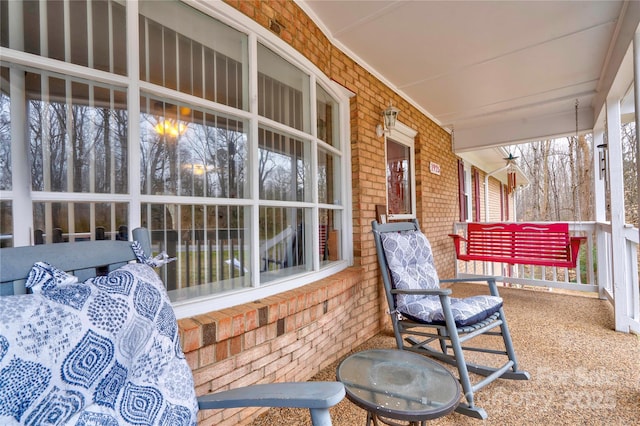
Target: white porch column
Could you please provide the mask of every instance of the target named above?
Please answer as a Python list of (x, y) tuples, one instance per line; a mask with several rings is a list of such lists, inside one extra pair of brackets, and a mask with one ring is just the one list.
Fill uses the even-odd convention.
[(609, 188), (611, 200), (611, 250), (612, 274), (614, 298), (615, 324), (615, 330), (623, 332), (629, 332), (627, 302), (630, 295), (627, 291), (627, 286), (625, 282), (626, 252), (625, 254), (626, 242), (624, 234), (625, 217), (623, 168), (621, 138), (620, 99), (608, 98), (606, 102), (606, 106), (609, 165)]
[[(629, 260), (631, 268), (627, 275), (629, 281), (627, 285), (629, 293), (628, 313), (630, 317), (629, 320), (629, 326), (630, 330), (636, 333), (640, 333), (640, 290), (638, 283), (637, 246), (630, 242), (631, 256)], [(634, 33), (633, 48), (634, 80), (634, 103), (636, 138), (640, 129), (640, 32)], [(640, 158), (640, 144), (636, 144), (636, 173), (638, 190), (640, 188)], [(640, 229), (640, 222), (634, 225)], [(640, 197), (640, 190), (636, 195)], [(636, 201), (640, 202), (640, 198)]]
[[(640, 33), (636, 32), (634, 36), (633, 44), (634, 84), (634, 105), (636, 137), (637, 138), (640, 131), (640, 84), (637, 82), (640, 82)], [(640, 144), (636, 144), (636, 174), (640, 177)], [(640, 178), (638, 178), (637, 181), (638, 190), (637, 195), (639, 198), (638, 202), (640, 203)], [(635, 226), (640, 230), (640, 223), (636, 223)]]

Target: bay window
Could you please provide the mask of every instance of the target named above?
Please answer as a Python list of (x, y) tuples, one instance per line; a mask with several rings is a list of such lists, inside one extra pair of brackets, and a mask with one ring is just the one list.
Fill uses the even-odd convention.
[[(292, 54), (253, 22), (223, 21), (234, 11), (216, 12), (226, 4), (200, 5), (201, 11), (180, 2), (62, 1), (1, 2), (0, 136), (0, 245), (48, 244), (95, 239), (126, 239), (134, 226), (148, 227), (154, 252), (164, 251), (178, 259), (159, 270), (180, 317), (256, 299), (302, 285), (346, 267), (349, 263), (349, 189), (344, 182), (349, 175), (348, 102), (346, 95), (299, 54)], [(22, 22), (24, 30), (12, 31), (13, 22)]]

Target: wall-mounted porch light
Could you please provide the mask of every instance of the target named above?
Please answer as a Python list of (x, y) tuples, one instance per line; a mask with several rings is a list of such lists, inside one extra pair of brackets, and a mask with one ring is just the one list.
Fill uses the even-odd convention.
[(391, 130), (395, 127), (397, 120), (398, 115), (400, 111), (399, 109), (394, 107), (390, 101), (389, 107), (384, 110), (382, 114), (383, 118), (383, 124), (378, 124), (376, 128), (376, 133), (379, 138), (385, 134), (389, 134)]

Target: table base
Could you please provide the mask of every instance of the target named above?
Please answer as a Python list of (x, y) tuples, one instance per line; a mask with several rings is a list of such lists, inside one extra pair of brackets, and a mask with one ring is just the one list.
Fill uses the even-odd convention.
[(426, 421), (410, 421), (406, 423), (400, 423), (396, 421), (383, 417), (369, 411), (367, 411), (367, 421), (366, 426), (380, 426), (380, 424), (391, 426), (426, 426)]

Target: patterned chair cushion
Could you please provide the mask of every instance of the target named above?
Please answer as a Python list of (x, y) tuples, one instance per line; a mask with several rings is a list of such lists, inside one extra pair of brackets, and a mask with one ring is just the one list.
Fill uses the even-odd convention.
[[(394, 288), (401, 289), (439, 289), (439, 278), (434, 263), (430, 244), (426, 237), (420, 231), (407, 231), (400, 233), (396, 232), (380, 233), (381, 239)], [(401, 295), (396, 295), (396, 304), (398, 309), (425, 297), (420, 295)]]
[[(459, 298), (449, 298), (453, 316), (457, 327), (461, 327), (475, 324), (489, 317), (499, 310), (503, 304), (502, 298), (488, 295), (479, 295), (461, 299)], [(421, 299), (410, 303), (397, 310), (408, 318), (418, 322), (445, 325), (445, 320), (443, 310), (438, 296), (426, 296)]]
[[(431, 247), (429, 242), (422, 232), (417, 231), (389, 232), (380, 234), (393, 285), (397, 289), (439, 289), (439, 279), (434, 263)], [(485, 295), (479, 295), (462, 299), (450, 298), (453, 316), (458, 327), (474, 324), (487, 318), (499, 310), (502, 306), (502, 298)], [(427, 323), (444, 324), (444, 316), (439, 296), (410, 295), (398, 294), (395, 299), (397, 311), (415, 321)]]
[(128, 264), (104, 277), (98, 277), (79, 284), (75, 278), (45, 263), (36, 263), (26, 283), (35, 294), (0, 297), (0, 424), (5, 425), (195, 425), (197, 421), (197, 406), (192, 375), (181, 349), (176, 319), (162, 283), (153, 269), (145, 264)]

